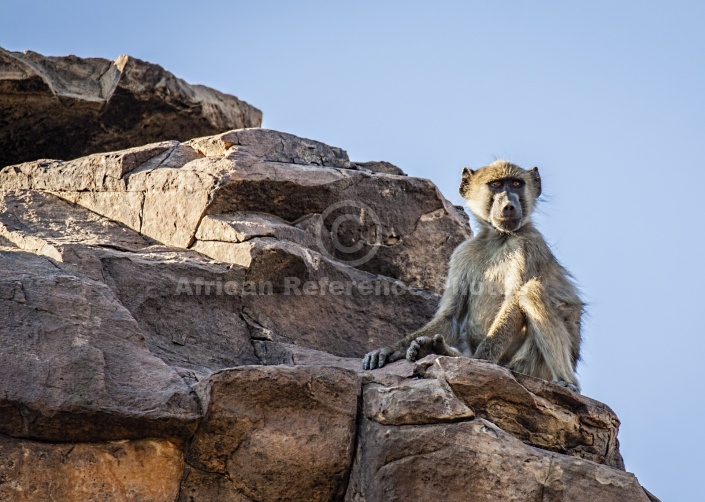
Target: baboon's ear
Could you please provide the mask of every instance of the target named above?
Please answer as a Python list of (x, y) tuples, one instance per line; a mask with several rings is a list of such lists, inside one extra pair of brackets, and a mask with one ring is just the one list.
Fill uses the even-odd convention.
[(542, 190), (541, 179), (538, 168), (536, 166), (529, 170), (531, 178), (536, 189), (536, 197), (538, 198), (541, 194)]
[(462, 173), (462, 178), (459, 189), (459, 193), (464, 198), (469, 187), (471, 178), (475, 171), (472, 170), (464, 166)]

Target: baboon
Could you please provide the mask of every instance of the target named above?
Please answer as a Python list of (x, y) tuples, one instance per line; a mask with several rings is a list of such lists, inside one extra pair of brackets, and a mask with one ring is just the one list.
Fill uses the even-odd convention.
[(480, 226), (478, 235), (460, 244), (451, 256), (447, 281), (437, 312), (428, 324), (389, 347), (381, 348), (367, 354), (363, 361), (363, 369), (381, 368), (386, 363), (405, 357), (412, 362), (430, 353), (454, 356), (464, 355), (453, 346), (465, 338), (467, 355), (499, 364), (515, 371), (554, 382), (575, 391), (580, 391), (574, 368), (580, 356), (582, 303), (570, 274), (558, 263), (544, 239), (530, 220), (535, 203), (541, 192), (541, 179), (537, 167), (527, 170), (505, 161), (497, 161), (475, 171), (464, 167), (459, 190)]

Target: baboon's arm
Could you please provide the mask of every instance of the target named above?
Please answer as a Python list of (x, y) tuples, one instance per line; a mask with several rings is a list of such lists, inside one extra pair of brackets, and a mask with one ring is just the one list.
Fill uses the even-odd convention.
[(504, 302), (499, 312), (495, 318), (485, 338), (479, 345), (472, 358), (482, 359), (499, 364), (506, 365), (525, 341), (526, 331), (525, 327), (526, 317), (520, 306), (519, 296), (515, 294), (509, 296)]
[(406, 336), (391, 346), (378, 349), (366, 354), (363, 360), (363, 369), (374, 369), (383, 367), (387, 363), (406, 357), (410, 346), (413, 341), (422, 337), (427, 337), (430, 344), (434, 339), (434, 335), (441, 334), (445, 339), (436, 339), (436, 343), (448, 355), (461, 355), (459, 351), (447, 346), (445, 342), (454, 343), (458, 340), (460, 331), (459, 318), (465, 317), (461, 314), (467, 309), (467, 300), (468, 288), (461, 284), (459, 278), (462, 274), (454, 273), (455, 263), (451, 258), (449, 275), (449, 279), (441, 299), (438, 310), (433, 319), (422, 328)]
[[(523, 286), (523, 294), (519, 296), (521, 309), (525, 313), (527, 321), (527, 332), (534, 340), (552, 375), (552, 380), (574, 390), (578, 390), (578, 383), (575, 374), (575, 354), (580, 342), (579, 333), (571, 333), (561, 315), (550, 305), (548, 293), (542, 284), (537, 279), (532, 279)], [(582, 305), (576, 305), (578, 319), (582, 309)]]
[(406, 357), (408, 349), (414, 340), (422, 338), (433, 340), (435, 334), (446, 335), (450, 335), (452, 328), (452, 319), (445, 316), (441, 316), (437, 315), (421, 329), (406, 336), (391, 346), (378, 349), (371, 352), (366, 355), (363, 360), (363, 369), (374, 369), (383, 367), (386, 363), (395, 361)]

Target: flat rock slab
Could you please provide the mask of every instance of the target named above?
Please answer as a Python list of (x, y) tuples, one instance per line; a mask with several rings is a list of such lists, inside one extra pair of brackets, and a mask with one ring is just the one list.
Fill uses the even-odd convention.
[(247, 266), (249, 240), (265, 237), (298, 244), (326, 258), (372, 273), (400, 280), (408, 286), (440, 292), (443, 288), (448, 259), (456, 246), (471, 235), (466, 217), (445, 199), (430, 180), (373, 172), (351, 163), (343, 150), (322, 143), (280, 132), (261, 129), (243, 129), (184, 142), (167, 141), (107, 154), (98, 154), (70, 161), (39, 161), (10, 166), (0, 170), (0, 189), (47, 191), (128, 227), (164, 245), (194, 249), (216, 260), (233, 262)]
[(159, 66), (124, 55), (113, 61), (99, 58), (50, 57), (31, 52), (11, 52), (0, 49), (0, 167), (43, 158), (56, 159), (72, 159), (93, 153), (117, 150), (163, 140), (185, 140), (231, 129), (261, 126), (262, 114), (258, 109), (235, 97), (201, 85), (190, 85)]

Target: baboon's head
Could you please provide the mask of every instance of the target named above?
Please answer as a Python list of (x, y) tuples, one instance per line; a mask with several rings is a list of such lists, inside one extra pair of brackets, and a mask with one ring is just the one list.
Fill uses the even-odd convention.
[(527, 171), (506, 161), (499, 160), (491, 164), (474, 171), (467, 168), (463, 168), (462, 179), (459, 190), (462, 197), (466, 199), (468, 207), (481, 222), (486, 222), (499, 231), (505, 233), (510, 233), (519, 229), (528, 221), (537, 199), (541, 193), (541, 180), (537, 166)]

